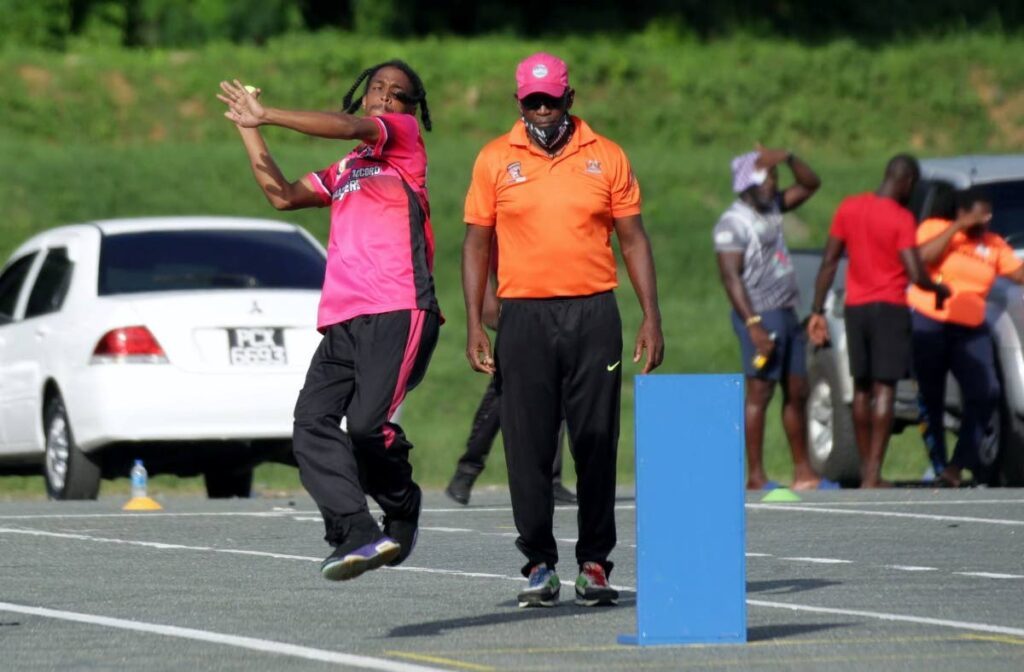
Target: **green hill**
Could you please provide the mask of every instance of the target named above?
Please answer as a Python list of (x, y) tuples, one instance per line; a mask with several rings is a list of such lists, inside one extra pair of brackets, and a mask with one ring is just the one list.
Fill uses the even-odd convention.
[[(625, 148), (643, 187), (645, 220), (655, 246), (667, 349), (663, 372), (724, 372), (738, 369), (738, 349), (728, 323), (726, 299), (717, 277), (708, 231), (730, 201), (728, 159), (760, 142), (792, 148), (823, 176), (822, 191), (787, 222), (793, 247), (820, 245), (832, 211), (843, 195), (875, 187), (887, 156), (907, 149), (922, 156), (1021, 150), (1024, 135), (1024, 39), (979, 35), (874, 48), (841, 41), (818, 46), (737, 37), (714, 43), (686, 42), (651, 31), (626, 38), (574, 38), (542, 43), (499, 38), (387, 42), (338, 33), (283, 38), (260, 48), (216, 44), (194, 51), (102, 50), (64, 53), (0, 51), (0, 197), (5, 213), (0, 252), (5, 258), (28, 234), (55, 225), (97, 218), (166, 214), (227, 214), (279, 218), (303, 224), (323, 240), (327, 229), (327, 212), (277, 213), (266, 204), (251, 178), (240, 142), (215, 97), (218, 80), (233, 77), (262, 86), (266, 103), (283, 107), (334, 108), (363, 67), (398, 56), (417, 68), (427, 86), (435, 131), (426, 135), (437, 251), (437, 286), (448, 321), (426, 382), (408, 401), (404, 423), (414, 443), (416, 470), (428, 484), (441, 484), (451, 472), (486, 380), (470, 371), (463, 355), (464, 323), (459, 276), (463, 200), (474, 155), (486, 140), (510, 127), (517, 114), (512, 98), (514, 64), (533, 50), (549, 50), (566, 58), (577, 94), (574, 111)], [(328, 164), (349, 147), (272, 128), (266, 133), (272, 151), (289, 178)], [(900, 441), (887, 468), (891, 477), (917, 477), (925, 462), (918, 441), (910, 437)], [(632, 383), (625, 390), (620, 466), (626, 479), (632, 476)], [(788, 458), (776, 416), (769, 430), (769, 468), (773, 477), (786, 479)], [(629, 351), (640, 314), (624, 271), (619, 295)], [(505, 477), (499, 450), (486, 476), (497, 483)]]

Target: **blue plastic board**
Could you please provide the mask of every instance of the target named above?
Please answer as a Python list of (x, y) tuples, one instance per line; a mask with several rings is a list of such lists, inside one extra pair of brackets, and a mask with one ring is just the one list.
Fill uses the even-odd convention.
[(743, 380), (741, 375), (648, 375), (635, 378), (637, 574), (637, 635), (620, 635), (620, 643), (647, 645), (701, 643), (746, 643), (745, 535), (743, 436)]

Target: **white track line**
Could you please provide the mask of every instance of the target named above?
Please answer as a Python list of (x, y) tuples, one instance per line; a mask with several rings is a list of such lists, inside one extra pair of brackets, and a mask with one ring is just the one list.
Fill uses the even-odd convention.
[[(278, 507), (271, 511), (255, 512), (165, 512), (113, 513), (20, 514), (0, 515), (0, 520), (116, 518), (244, 517), (262, 517), (313, 516), (313, 518), (300, 518), (304, 521), (321, 520), (317, 510), (302, 510)], [(1024, 499), (981, 499), (975, 500), (917, 501), (804, 502), (799, 505), (746, 503), (748, 509), (779, 509), (828, 511), (832, 507), (921, 506), (1003, 504), (1024, 504)], [(511, 506), (500, 506), (478, 507), (467, 506), (455, 508), (424, 508), (421, 513), (498, 512), (512, 512)], [(957, 517), (935, 517), (943, 520), (947, 519), (1017, 525), (1024, 525), (1024, 521), (1000, 521), (996, 519)], [(925, 514), (902, 514), (895, 512), (861, 512), (865, 515), (903, 515), (915, 517)], [(635, 504), (618, 504), (615, 510), (635, 510)], [(574, 511), (576, 506), (557, 506), (555, 510)], [(836, 510), (831, 512), (840, 513), (844, 511)]]
[(938, 571), (938, 568), (925, 566), (890, 565), (883, 565), (884, 568), (899, 570), (899, 571), (916, 572)]
[(34, 514), (0, 515), (0, 520), (64, 519), (119, 518), (171, 518), (194, 517), (257, 517), (276, 518), (306, 513), (310, 514), (319, 513), (314, 511), (305, 512), (295, 511), (268, 511), (266, 512), (154, 512), (120, 513), (68, 514)]
[[(104, 537), (80, 533), (47, 531), (28, 528), (14, 528), (0, 527), (0, 534), (7, 534), (64, 539), (134, 546), (163, 550), (182, 550), (310, 562), (321, 562), (321, 558), (263, 551), (180, 544)], [(466, 577), (521, 581), (521, 577), (497, 574), (410, 566), (387, 567), (391, 570)], [(833, 558), (793, 556), (789, 557), (760, 553), (745, 553), (748, 558), (773, 557), (778, 560), (829, 565), (856, 564), (850, 560)], [(1018, 579), (1024, 576), (1012, 574), (961, 571), (952, 574), (977, 578), (1002, 579)], [(937, 568), (895, 565), (881, 565), (885, 567), (905, 571), (938, 571)], [(445, 532), (475, 532), (475, 530), (456, 528), (439, 528)], [(515, 533), (479, 533), (486, 536), (516, 536)], [(420, 528), (428, 531), (433, 528)], [(631, 589), (625, 586), (617, 586), (626, 589)]]
[[(819, 613), (855, 616), (889, 621), (941, 626), (972, 631), (1024, 637), (1024, 629), (979, 623), (879, 612), (821, 607), (800, 604), (748, 599), (747, 604), (753, 606)], [(0, 533), (21, 534), (134, 545), (165, 549), (191, 550), (319, 562), (320, 558), (253, 551), (136, 541), (96, 537), (79, 534), (59, 533), (11, 528), (0, 528)], [(523, 577), (485, 573), (407, 566), (383, 568), (391, 570), (521, 582)], [(634, 591), (636, 587), (625, 585), (616, 585), (616, 589)], [(377, 669), (401, 669), (397, 668), (372, 668)]]
[[(320, 563), (323, 559), (318, 557), (239, 549), (222, 548), (133, 540), (96, 536), (76, 533), (53, 532), (38, 530), (0, 527), (0, 534), (14, 534), (76, 540), (144, 547), (160, 550), (183, 550), (269, 558)], [(483, 578), (522, 581), (524, 577), (485, 573), (407, 566), (384, 568), (394, 571), (402, 571), (448, 575), (472, 578)]]
[(774, 602), (748, 599), (747, 604), (753, 606), (816, 613), (839, 615), (855, 616), (893, 622), (902, 622), (936, 626), (1019, 637), (1024, 637), (1024, 629), (980, 623), (923, 617), (872, 611), (857, 610), (822, 607), (781, 602)]
[(0, 602), (0, 611), (17, 613), (40, 617), (81, 623), (231, 646), (256, 651), (322, 662), (334, 663), (362, 669), (389, 672), (447, 672), (442, 669), (365, 656), (314, 648), (275, 641), (188, 628), (74, 612)]
[(953, 505), (977, 505), (1000, 504), (1024, 504), (1024, 499), (968, 499), (966, 500), (945, 500), (873, 501), (822, 502), (802, 502), (803, 506), (890, 506), (930, 506)]
[(845, 515), (854, 515), (918, 519), (949, 522), (979, 523), (1012, 526), (1024, 526), (1024, 520), (983, 518), (963, 516), (955, 516), (883, 511), (866, 511), (847, 509), (840, 509), (789, 504), (746, 504), (747, 508), (758, 510), (825, 513)]
[(852, 561), (843, 559), (815, 557), (779, 557), (782, 560), (803, 562), (821, 564), (852, 564)]
[[(275, 508), (275, 510), (260, 512), (165, 512), (105, 513), (31, 514), (18, 514), (0, 515), (0, 520), (10, 520), (98, 518), (167, 518), (192, 517), (271, 517), (303, 516), (301, 520), (322, 520), (318, 511)], [(512, 506), (468, 507), (456, 508), (424, 508), (421, 513), (493, 512), (512, 513)], [(615, 510), (633, 510), (637, 507), (632, 504), (621, 504), (615, 506)], [(576, 506), (558, 506), (554, 508), (559, 511), (576, 511)], [(304, 516), (314, 516), (314, 518), (305, 518)]]

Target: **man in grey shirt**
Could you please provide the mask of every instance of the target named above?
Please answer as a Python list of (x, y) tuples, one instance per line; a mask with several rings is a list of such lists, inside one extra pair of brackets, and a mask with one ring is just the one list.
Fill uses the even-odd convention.
[[(793, 489), (815, 489), (821, 482), (807, 460), (807, 428), (805, 407), (808, 391), (806, 372), (806, 338), (795, 311), (798, 300), (798, 290), (793, 266), (783, 235), (783, 212), (796, 208), (812, 196), (820, 185), (820, 179), (810, 167), (789, 151), (758, 147), (756, 151), (736, 157), (732, 162), (733, 190), (739, 197), (722, 215), (712, 231), (721, 280), (732, 305), (732, 323), (740, 343), (745, 377), (745, 432), (748, 472), (746, 488), (761, 489), (769, 485), (762, 461), (765, 413), (778, 381), (783, 391), (782, 421), (791, 449), (794, 466)], [(778, 189), (778, 165), (783, 163), (789, 166), (797, 183), (783, 190)]]

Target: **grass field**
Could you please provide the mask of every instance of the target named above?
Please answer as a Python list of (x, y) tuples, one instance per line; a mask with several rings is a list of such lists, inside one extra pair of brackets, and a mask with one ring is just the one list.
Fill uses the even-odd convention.
[[(652, 32), (624, 39), (593, 42), (570, 38), (554, 43), (524, 43), (505, 38), (425, 40), (405, 43), (374, 42), (350, 50), (351, 36), (332, 34), (276, 40), (261, 49), (213, 45), (196, 52), (102, 51), (64, 54), (0, 52), (0, 157), (0, 196), (5, 216), (0, 235), (0, 256), (6, 257), (25, 237), (46, 227), (96, 218), (170, 214), (220, 214), (278, 218), (299, 223), (324, 240), (328, 221), (324, 210), (281, 214), (267, 206), (253, 181), (234, 130), (220, 116), (214, 96), (218, 79), (235, 75), (263, 86), (268, 102), (312, 108), (332, 107), (362, 66), (397, 54), (415, 64), (427, 82), (436, 131), (427, 135), (433, 222), (437, 242), (436, 283), (447, 321), (426, 381), (408, 400), (403, 421), (416, 447), (412, 458), (421, 481), (438, 487), (449, 477), (486, 381), (469, 370), (464, 358), (464, 318), (458, 268), (463, 228), (461, 210), (473, 159), (482, 144), (514, 122), (511, 74), (517, 59), (540, 47), (568, 56), (578, 93), (575, 111), (626, 148), (644, 191), (644, 218), (654, 245), (666, 341), (665, 373), (725, 372), (739, 369), (738, 348), (728, 322), (728, 305), (715, 270), (709, 229), (730, 201), (728, 159), (759, 141), (795, 149), (823, 176), (822, 191), (785, 223), (791, 248), (821, 245), (833, 210), (843, 195), (874, 188), (889, 154), (910, 149), (923, 156), (1020, 150), (1024, 145), (1024, 75), (1014, 64), (1024, 59), (1024, 39), (979, 34), (875, 49), (844, 42), (811, 47), (776, 41), (737, 38), (710, 44), (684, 43)], [(348, 144), (306, 140), (279, 129), (268, 130), (268, 144), (286, 174), (293, 178), (334, 161)], [(919, 439), (910, 433), (896, 440), (885, 469), (890, 478), (918, 478), (926, 466)], [(620, 464), (621, 480), (629, 482), (633, 472), (631, 368), (626, 367)], [(775, 408), (769, 420), (766, 454), (770, 477), (788, 478), (788, 455)], [(623, 269), (619, 297), (629, 351), (640, 313)], [(267, 490), (298, 487), (291, 469), (261, 468), (257, 479)], [(42, 492), (34, 479), (0, 478), (0, 492)], [(500, 483), (506, 476), (499, 447), (483, 482)], [(154, 480), (154, 488), (196, 487), (193, 481)]]

